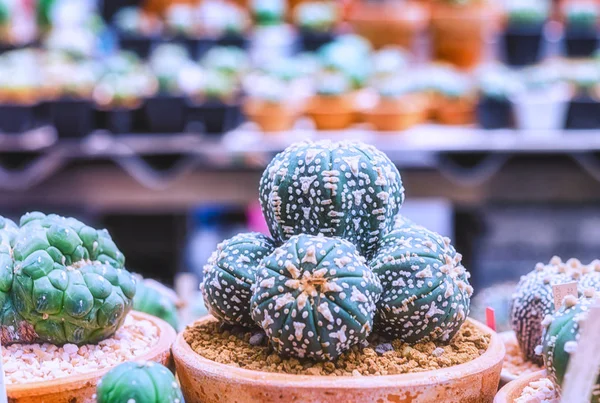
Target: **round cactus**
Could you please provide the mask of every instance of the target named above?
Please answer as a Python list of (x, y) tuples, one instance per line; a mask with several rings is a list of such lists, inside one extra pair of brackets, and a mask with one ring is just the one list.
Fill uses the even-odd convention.
[(211, 314), (217, 318), (229, 324), (251, 327), (255, 325), (250, 314), (250, 299), (252, 294), (251, 290), (255, 277), (255, 273), (262, 259), (273, 251), (275, 244), (271, 239), (260, 233), (244, 233), (235, 236), (219, 244), (217, 249), (211, 256), (208, 263), (204, 268), (204, 277), (201, 287), (206, 306)]
[(172, 373), (163, 365), (153, 362), (127, 362), (117, 366), (104, 375), (97, 386), (96, 398), (98, 403), (185, 403), (180, 387)]
[(177, 330), (179, 326), (179, 322), (177, 305), (178, 301), (177, 295), (169, 288), (151, 279), (144, 279), (140, 276), (136, 276), (136, 293), (133, 302), (133, 308), (134, 310), (150, 314), (164, 320)]
[(73, 343), (78, 344), (96, 342), (111, 336), (122, 324), (132, 305), (132, 299), (135, 293), (135, 281), (130, 273), (124, 269), (124, 257), (105, 230), (96, 230), (75, 219), (37, 213), (23, 215), (19, 228), (11, 222), (0, 218), (0, 289), (4, 302), (0, 313), (1, 343), (6, 343), (43, 341), (55, 344)]
[[(536, 352), (536, 348), (541, 342), (543, 330), (541, 323), (545, 316), (554, 312), (554, 303), (552, 285), (582, 281), (585, 287), (594, 286), (598, 287), (600, 283), (595, 280), (597, 275), (592, 272), (598, 266), (595, 261), (590, 265), (582, 265), (578, 259), (569, 259), (565, 264), (560, 258), (556, 256), (551, 259), (549, 264), (538, 263), (533, 271), (522, 277), (512, 298), (510, 318), (512, 327), (515, 332), (523, 356), (529, 361), (541, 365), (543, 360)], [(579, 287), (580, 293), (583, 289), (581, 282)]]
[[(551, 315), (547, 315), (542, 322), (544, 333), (542, 341), (542, 345), (537, 348), (542, 350), (544, 364), (549, 377), (559, 388), (563, 382), (568, 366), (570, 355), (575, 351), (580, 335), (580, 328), (583, 322), (586, 320), (589, 308), (595, 301), (596, 294), (594, 289), (589, 288), (584, 291), (582, 296), (578, 299), (573, 296), (567, 296), (559, 310)], [(600, 396), (594, 393), (591, 402), (596, 403), (600, 402)], [(596, 389), (600, 389), (600, 375), (596, 385)]]
[(263, 328), (276, 351), (283, 355), (320, 360), (333, 360), (352, 346), (366, 339), (371, 331), (377, 302), (381, 293), (381, 286), (378, 279), (366, 265), (365, 260), (351, 243), (342, 239), (308, 235), (292, 236), (288, 241), (263, 260), (257, 272), (251, 303), (253, 320)]
[(375, 325), (378, 332), (411, 343), (426, 341), (449, 341), (458, 331), (466, 319), (469, 312), (470, 299), (473, 290), (468, 281), (470, 275), (461, 264), (462, 256), (456, 252), (448, 239), (421, 226), (407, 224), (395, 229), (382, 239), (381, 247), (369, 265), (382, 282), (383, 294), (378, 304)]
[(284, 241), (294, 235), (305, 234), (343, 237), (356, 245), (360, 253), (369, 258), (374, 253), (380, 238), (392, 228), (396, 215), (404, 200), (404, 190), (399, 172), (387, 156), (372, 146), (357, 142), (343, 142), (320, 141), (315, 143), (303, 142), (294, 144), (275, 157), (266, 169), (261, 179), (259, 192), (262, 208), (272, 234), (277, 241)]

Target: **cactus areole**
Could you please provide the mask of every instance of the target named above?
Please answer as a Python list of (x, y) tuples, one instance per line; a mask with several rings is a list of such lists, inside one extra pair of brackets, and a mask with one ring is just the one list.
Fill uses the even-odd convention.
[(517, 338), (523, 356), (529, 361), (542, 365), (542, 356), (536, 354), (536, 347), (541, 343), (543, 330), (542, 320), (547, 316), (555, 311), (552, 286), (577, 281), (580, 294), (586, 288), (591, 287), (599, 290), (600, 284), (599, 277), (600, 263), (596, 261), (584, 266), (578, 259), (569, 259), (566, 263), (556, 256), (551, 259), (549, 264), (538, 263), (533, 271), (522, 277), (512, 298), (511, 311), (511, 324)]
[(470, 299), (473, 290), (468, 281), (470, 276), (461, 263), (462, 258), (450, 244), (450, 240), (417, 225), (406, 223), (391, 232), (382, 239), (381, 246), (370, 265), (381, 281), (384, 293), (378, 304), (376, 323), (377, 332), (411, 343), (426, 341), (449, 341), (458, 331), (466, 319), (469, 312)]
[(204, 277), (201, 287), (205, 303), (211, 314), (224, 322), (234, 325), (240, 325), (249, 327), (254, 325), (250, 312), (251, 287), (254, 283), (255, 273), (262, 259), (271, 253), (275, 247), (274, 242), (269, 238), (259, 233), (242, 233), (219, 244), (217, 249), (211, 256), (208, 263), (204, 268)]
[[(587, 319), (589, 309), (596, 301), (595, 289), (587, 288), (579, 299), (573, 296), (567, 296), (559, 310), (551, 315), (547, 315), (542, 321), (542, 325), (544, 332), (542, 343), (538, 348), (538, 352), (541, 349), (546, 370), (550, 379), (560, 388), (564, 380), (571, 354), (576, 350), (580, 335), (580, 329), (583, 322)], [(600, 402), (600, 395), (595, 392), (589, 402), (596, 403)], [(600, 374), (594, 389), (596, 391), (600, 390)]]
[(396, 216), (404, 200), (404, 190), (399, 172), (387, 156), (372, 146), (356, 142), (343, 142), (320, 141), (315, 143), (307, 142), (294, 144), (275, 157), (267, 167), (261, 179), (259, 190), (261, 205), (272, 235), (278, 241), (284, 241), (297, 234), (322, 235), (329, 237), (337, 236), (348, 240), (357, 246), (359, 253), (369, 259), (374, 253), (379, 241), (392, 227)]
[(252, 317), (265, 331), (273, 346), (280, 354), (318, 360), (333, 360), (352, 346), (366, 339), (372, 329), (376, 306), (381, 293), (381, 286), (377, 277), (367, 266), (364, 258), (359, 255), (354, 245), (342, 239), (308, 235), (298, 235), (292, 237), (263, 261), (257, 272), (251, 301)]
[(73, 343), (78, 344), (97, 342), (113, 335), (123, 322), (131, 307), (136, 287), (134, 277), (124, 269), (124, 256), (117, 248), (106, 230), (96, 230), (75, 219), (34, 212), (24, 215), (18, 226), (11, 221), (0, 217), (0, 323), (1, 330), (0, 340), (3, 344), (16, 343), (47, 342), (55, 344)]

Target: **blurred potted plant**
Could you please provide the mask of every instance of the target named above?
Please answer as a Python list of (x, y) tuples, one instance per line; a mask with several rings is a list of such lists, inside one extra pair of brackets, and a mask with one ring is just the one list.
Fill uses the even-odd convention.
[(560, 65), (553, 63), (546, 63), (529, 67), (519, 73), (522, 86), (512, 97), (514, 108), (516, 128), (523, 130), (528, 130), (544, 134), (548, 131), (560, 130), (564, 127), (567, 109), (570, 96), (569, 86), (563, 81)]
[(135, 125), (135, 116), (140, 109), (146, 97), (150, 95), (156, 86), (155, 78), (149, 69), (141, 64), (134, 54), (124, 52), (114, 56), (106, 62), (105, 72), (96, 85), (94, 90), (93, 97), (96, 104), (98, 119), (100, 126), (115, 134), (130, 133), (138, 129)]
[(41, 75), (38, 64), (37, 52), (30, 50), (17, 50), (5, 53), (0, 56), (0, 131), (7, 133), (20, 133), (33, 128), (36, 124), (36, 109), (42, 94)]
[(253, 80), (252, 86), (247, 87), (248, 96), (244, 99), (243, 109), (248, 119), (257, 124), (262, 131), (267, 132), (279, 132), (291, 130), (299, 115), (299, 108), (290, 98), (289, 87), (283, 80), (267, 75), (263, 75)]
[(175, 44), (161, 44), (154, 49), (149, 60), (149, 65), (157, 81), (157, 88), (155, 94), (146, 100), (143, 110), (143, 116), (147, 123), (147, 129), (154, 133), (178, 133), (184, 131), (185, 121), (185, 97), (179, 83), (179, 74), (186, 65), (192, 63), (185, 48)]
[(496, 25), (496, 13), (493, 7), (485, 0), (436, 0), (431, 6), (431, 22), (430, 27), (432, 35), (432, 48), (434, 60), (450, 63), (460, 68), (469, 69), (478, 65), (483, 60), (487, 37)]
[(572, 57), (586, 57), (592, 55), (596, 50), (598, 46), (598, 19), (600, 12), (600, 7), (596, 1), (580, 1), (570, 1), (564, 4), (563, 9), (563, 15), (565, 27), (565, 44), (567, 56)]
[(113, 24), (118, 35), (121, 49), (133, 52), (143, 59), (147, 58), (158, 41), (160, 37), (160, 33), (162, 29), (162, 24), (157, 17), (149, 14), (137, 7), (124, 7), (117, 12), (113, 18)]
[(372, 60), (373, 70), (372, 75), (375, 79), (388, 77), (390, 76), (394, 77), (399, 73), (407, 69), (410, 55), (403, 48), (392, 46), (387, 46), (373, 53)]
[(497, 129), (513, 127), (513, 107), (511, 102), (511, 98), (519, 89), (519, 82), (515, 74), (509, 69), (503, 66), (494, 66), (479, 71), (477, 75), (479, 97), (476, 110), (477, 119), (479, 124), (486, 129)]
[(506, 6), (506, 25), (503, 37), (504, 43), (505, 58), (507, 63), (514, 66), (524, 66), (533, 64), (539, 61), (541, 56), (541, 47), (543, 36), (544, 28), (549, 16), (550, 9), (547, 0), (510, 0)]
[(334, 1), (325, 1), (313, 1), (300, 3), (294, 11), (294, 22), (300, 28), (301, 42), (301, 47), (303, 51), (315, 51), (324, 45), (334, 40), (335, 36), (335, 29), (340, 17), (339, 12), (339, 8)]
[(89, 134), (94, 126), (94, 120), (92, 94), (97, 78), (98, 68), (97, 64), (85, 59), (74, 58), (61, 52), (53, 52), (46, 55), (44, 66), (44, 77), (45, 91), (48, 95), (50, 122), (56, 129), (60, 137), (80, 137)]
[(315, 125), (318, 130), (340, 130), (345, 129), (352, 125), (356, 119), (356, 107), (354, 102), (354, 98), (351, 93), (351, 83), (345, 75), (339, 72), (324, 72), (317, 77), (316, 94), (309, 99), (306, 108), (306, 114), (314, 121)]
[(439, 67), (435, 66), (429, 70), (430, 78), (429, 87), (431, 91), (432, 107), (431, 111), (434, 118), (439, 123), (451, 125), (461, 125), (473, 123), (475, 119), (476, 94), (473, 84), (468, 76), (451, 68), (444, 66)]
[(600, 66), (595, 62), (585, 61), (571, 63), (565, 71), (567, 72), (567, 77), (572, 89), (572, 96), (568, 107), (565, 127), (568, 129), (596, 129), (600, 128)]
[(379, 81), (375, 85), (379, 96), (377, 102), (374, 106), (363, 111), (363, 115), (366, 122), (371, 124), (376, 130), (383, 131), (401, 131), (422, 123), (426, 122), (428, 118), (430, 98), (413, 82), (411, 77), (401, 76), (397, 75), (395, 76), (387, 76)]
[(182, 3), (174, 3), (167, 8), (165, 16), (165, 42), (175, 43), (185, 47), (189, 55), (192, 59), (196, 59), (207, 49), (214, 45), (215, 41), (213, 38), (200, 38), (200, 26), (195, 18), (194, 9), (191, 5)]
[(188, 127), (194, 127), (198, 126), (203, 133), (210, 134), (222, 134), (233, 129), (240, 124), (242, 120), (240, 91), (235, 76), (229, 74), (222, 70), (204, 70), (203, 84), (198, 91), (189, 95), (187, 114)]
[(348, 19), (355, 32), (367, 38), (376, 49), (390, 45), (401, 46), (408, 49), (414, 49), (417, 37), (425, 31), (429, 18), (428, 8), (416, 1), (396, 1), (392, 0), (376, 1), (362, 0), (354, 3), (351, 7)]
[(318, 52), (323, 68), (329, 71), (337, 71), (341, 72), (351, 79), (352, 89), (359, 89), (365, 86), (372, 72), (371, 57), (371, 44), (363, 38), (356, 35), (348, 34), (339, 36), (336, 40), (322, 47)]

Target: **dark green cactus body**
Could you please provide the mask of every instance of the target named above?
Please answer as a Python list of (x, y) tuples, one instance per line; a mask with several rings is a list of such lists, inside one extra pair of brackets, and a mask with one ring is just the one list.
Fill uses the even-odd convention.
[(594, 271), (598, 265), (594, 262), (590, 265), (583, 265), (576, 259), (571, 259), (565, 263), (558, 257), (554, 257), (547, 266), (539, 262), (533, 271), (522, 277), (512, 298), (511, 311), (511, 324), (517, 338), (522, 354), (526, 359), (539, 365), (543, 363), (542, 357), (535, 352), (536, 348), (541, 342), (543, 330), (541, 323), (544, 318), (555, 311), (552, 287), (554, 285), (581, 281), (579, 288), (580, 294), (584, 288), (592, 286), (597, 289), (600, 284)]
[(362, 255), (369, 258), (375, 251), (380, 238), (392, 228), (396, 216), (404, 200), (404, 190), (399, 172), (387, 156), (371, 146), (357, 142), (343, 142), (320, 141), (315, 143), (306, 142), (293, 144), (273, 159), (263, 174), (259, 187), (261, 205), (272, 235), (277, 241), (284, 241), (294, 235), (302, 234), (336, 236), (346, 239), (356, 245)]
[(0, 290), (4, 300), (0, 320), (2, 328), (1, 341), (5, 343), (42, 341), (55, 344), (74, 343), (93, 343), (111, 336), (120, 326), (131, 307), (135, 289), (135, 279), (123, 268), (124, 257), (105, 230), (96, 230), (74, 219), (39, 213), (31, 213), (21, 217), (21, 224), (19, 228), (5, 220), (0, 232)]
[(257, 272), (251, 303), (252, 317), (265, 331), (275, 350), (284, 355), (321, 360), (332, 360), (354, 345), (366, 339), (372, 329), (376, 303), (381, 293), (381, 286), (378, 279), (366, 265), (364, 258), (359, 255), (354, 245), (344, 239), (305, 235), (292, 237), (264, 260)]
[[(562, 385), (568, 366), (570, 354), (574, 352), (577, 347), (580, 335), (580, 327), (587, 317), (588, 311), (594, 302), (594, 293), (587, 289), (579, 299), (571, 296), (567, 297), (559, 310), (553, 314), (546, 317), (542, 322), (544, 329), (544, 333), (542, 341), (542, 352), (544, 364), (549, 378), (559, 387)], [(596, 403), (600, 403), (600, 394), (594, 393), (590, 401)], [(599, 375), (596, 386), (595, 390), (600, 390), (600, 377)]]
[(411, 343), (426, 341), (449, 341), (458, 331), (466, 319), (469, 311), (470, 300), (473, 290), (468, 281), (470, 276), (461, 263), (462, 256), (457, 253), (448, 239), (417, 225), (406, 224), (392, 231), (382, 239), (380, 248), (369, 265), (382, 282), (383, 294), (378, 304), (375, 323), (377, 332)]
[(126, 362), (110, 370), (99, 382), (97, 388), (97, 403), (184, 403), (184, 399), (180, 388), (173, 374), (163, 365), (153, 362)]
[(173, 291), (163, 285), (152, 280), (145, 280), (139, 276), (136, 279), (136, 293), (133, 302), (133, 308), (134, 310), (150, 314), (164, 320), (177, 330), (179, 326), (179, 322), (176, 296)]
[(204, 268), (204, 277), (201, 287), (206, 306), (211, 314), (217, 318), (229, 324), (240, 325), (250, 327), (255, 325), (250, 314), (251, 287), (254, 283), (255, 275), (258, 266), (263, 258), (271, 253), (275, 247), (275, 243), (265, 235), (258, 233), (243, 233), (222, 242), (211, 256), (208, 263)]

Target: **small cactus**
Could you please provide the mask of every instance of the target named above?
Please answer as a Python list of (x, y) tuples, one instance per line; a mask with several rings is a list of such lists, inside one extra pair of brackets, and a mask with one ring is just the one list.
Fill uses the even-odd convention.
[(404, 222), (382, 239), (380, 249), (370, 263), (371, 268), (381, 281), (383, 289), (383, 293), (378, 305), (375, 324), (377, 332), (411, 343), (426, 341), (449, 341), (458, 331), (466, 319), (469, 312), (470, 299), (473, 290), (468, 281), (470, 275), (461, 264), (461, 255), (456, 252), (449, 240), (420, 226)]
[(259, 189), (261, 205), (272, 235), (278, 241), (282, 242), (294, 235), (303, 234), (331, 236), (339, 236), (352, 242), (363, 256), (371, 258), (381, 237), (392, 228), (394, 219), (404, 200), (404, 190), (399, 172), (387, 156), (372, 146), (357, 142), (341, 142), (321, 141), (316, 143), (304, 142), (294, 144), (275, 157), (263, 173)]
[(102, 377), (97, 387), (96, 399), (98, 403), (184, 403), (182, 392), (173, 374), (164, 366), (155, 362), (126, 362), (115, 367)]
[(381, 286), (377, 277), (367, 266), (365, 260), (351, 243), (342, 239), (308, 235), (298, 235), (292, 237), (264, 260), (257, 272), (251, 303), (252, 316), (256, 323), (262, 327), (277, 352), (284, 355), (319, 360), (333, 360), (353, 345), (365, 340), (372, 330), (377, 300), (381, 293)]
[(522, 353), (526, 360), (542, 365), (542, 357), (536, 354), (535, 350), (541, 341), (543, 329), (541, 323), (545, 316), (555, 311), (552, 286), (572, 282), (579, 282), (579, 287), (580, 294), (584, 288), (593, 287), (600, 290), (600, 275), (595, 270), (600, 269), (600, 265), (596, 260), (589, 265), (583, 265), (578, 259), (569, 259), (566, 263), (556, 256), (551, 259), (549, 264), (538, 263), (533, 271), (522, 277), (512, 298), (511, 309), (511, 324), (517, 338)]
[[(538, 353), (541, 348), (545, 367), (549, 378), (560, 388), (563, 382), (568, 366), (570, 355), (577, 348), (577, 344), (580, 337), (580, 329), (582, 324), (587, 318), (589, 308), (595, 302), (596, 292), (593, 288), (588, 288), (583, 292), (583, 296), (579, 298), (572, 296), (567, 296), (563, 302), (563, 304), (557, 312), (551, 315), (547, 315), (542, 322), (544, 330), (542, 345), (538, 346)], [(595, 393), (590, 401), (594, 403), (600, 402), (600, 396)], [(600, 389), (600, 375), (595, 386), (596, 391)]]
[(217, 249), (211, 256), (208, 263), (204, 268), (204, 278), (201, 286), (206, 306), (211, 314), (226, 323), (250, 327), (255, 325), (249, 311), (252, 284), (254, 284), (255, 272), (262, 259), (273, 251), (275, 244), (271, 239), (260, 233), (242, 233), (219, 244)]

